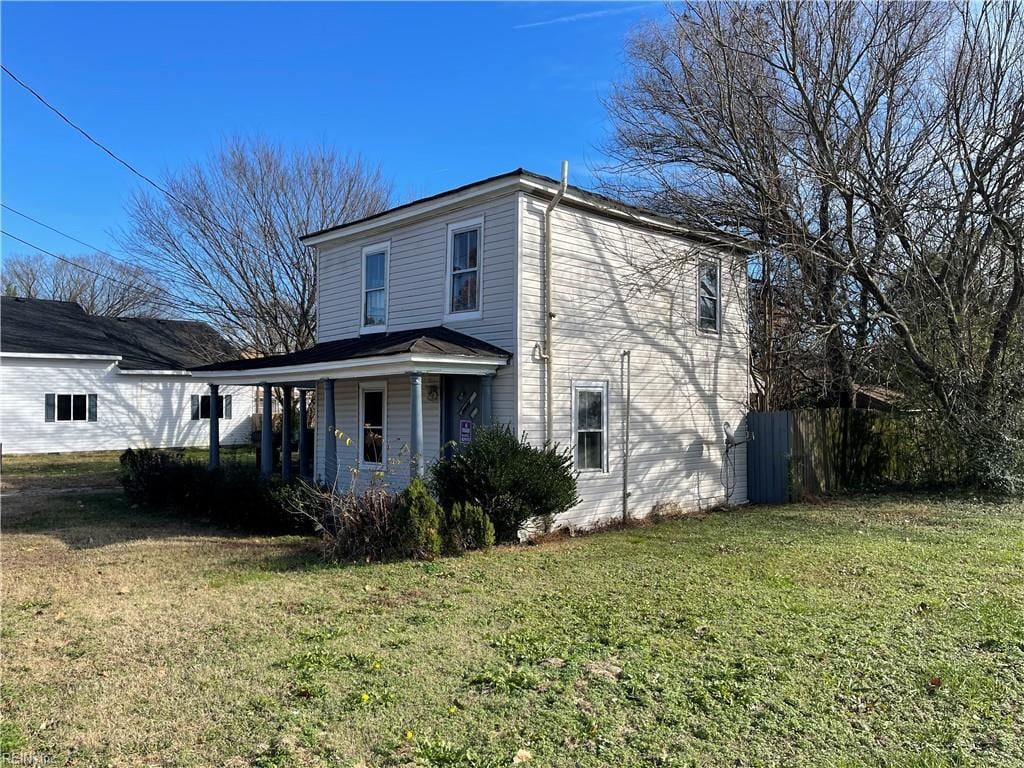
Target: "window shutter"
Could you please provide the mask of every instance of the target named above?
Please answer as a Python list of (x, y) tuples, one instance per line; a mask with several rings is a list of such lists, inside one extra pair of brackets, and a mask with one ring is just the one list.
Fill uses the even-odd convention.
[(51, 422), (55, 421), (56, 403), (56, 396), (52, 392), (45, 395), (45, 422)]
[(232, 395), (225, 395), (223, 398), (223, 418), (228, 419), (232, 418)]
[(89, 394), (88, 396), (87, 417), (90, 422), (97, 422), (97, 394)]
[(200, 396), (195, 394), (191, 395), (191, 420), (200, 420)]

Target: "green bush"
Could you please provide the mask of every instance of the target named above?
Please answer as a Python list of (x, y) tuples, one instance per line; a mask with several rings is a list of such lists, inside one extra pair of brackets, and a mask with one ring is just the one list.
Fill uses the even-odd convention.
[(395, 527), (397, 531), (398, 552), (400, 556), (424, 559), (433, 559), (441, 553), (442, 544), (440, 533), (443, 511), (421, 479), (415, 477), (407, 488), (400, 494), (395, 505)]
[(455, 502), (444, 518), (442, 535), (445, 554), (460, 554), (468, 550), (490, 548), (495, 542), (495, 529), (490, 519), (477, 504)]
[(128, 450), (121, 455), (121, 481), (128, 499), (148, 507), (169, 508), (186, 517), (210, 520), (226, 526), (262, 533), (292, 532), (303, 529), (303, 524), (280, 500), (281, 481), (263, 478), (255, 467), (241, 464), (226, 464), (211, 471), (203, 462), (184, 459), (181, 452), (151, 449)]
[(450, 509), (457, 503), (479, 505), (492, 522), (498, 541), (515, 541), (523, 524), (531, 518), (540, 517), (549, 523), (553, 516), (572, 508), (578, 501), (576, 474), (572, 469), (571, 452), (549, 444), (539, 448), (529, 445), (524, 437), (518, 440), (507, 425), (479, 429), (473, 440), (453, 453), (451, 457), (439, 459), (431, 468), (431, 487), (443, 506)]

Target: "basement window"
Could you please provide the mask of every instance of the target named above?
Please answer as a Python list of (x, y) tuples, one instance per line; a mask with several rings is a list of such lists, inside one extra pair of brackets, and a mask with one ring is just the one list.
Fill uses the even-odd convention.
[(573, 424), (575, 439), (575, 461), (576, 469), (582, 472), (586, 471), (601, 472), (607, 471), (607, 382), (578, 383), (573, 386)]
[(63, 421), (82, 421), (97, 422), (97, 394), (78, 394), (46, 393), (45, 397), (44, 418), (46, 422)]
[(700, 330), (715, 333), (719, 332), (720, 322), (720, 264), (716, 261), (708, 260), (699, 262), (698, 271), (698, 326)]
[[(210, 420), (211, 395), (194, 395), (191, 396), (191, 420)], [(232, 395), (218, 395), (218, 411), (220, 418), (229, 419), (232, 417)]]

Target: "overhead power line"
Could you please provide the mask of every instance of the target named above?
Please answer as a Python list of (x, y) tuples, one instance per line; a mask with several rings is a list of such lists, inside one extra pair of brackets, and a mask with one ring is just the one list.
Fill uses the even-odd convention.
[[(121, 259), (106, 251), (88, 243), (42, 221), (12, 207), (5, 203), (0, 203), (3, 208), (25, 219), (111, 259), (118, 263), (131, 268), (139, 269), (140, 265)], [(158, 286), (147, 280), (140, 275), (136, 275), (136, 279), (143, 285), (148, 287), (157, 292), (157, 295), (165, 295), (185, 305), (192, 304), (191, 300), (176, 294), (165, 287)], [(80, 269), (91, 272), (107, 279), (127, 285), (122, 281), (99, 273), (94, 270), (55, 254), (39, 249), (43, 253), (66, 262)], [(25, 241), (12, 235), (8, 235), (26, 245)]]
[[(39, 252), (49, 256), (76, 268), (90, 273), (103, 279), (119, 284), (132, 290), (137, 290), (139, 286), (131, 284), (125, 281), (103, 273), (62, 256), (49, 251), (31, 243), (5, 230), (0, 229), (0, 234), (17, 241)], [(143, 283), (157, 290), (156, 287), (148, 283)], [(155, 299), (160, 300), (158, 295)]]
[(83, 137), (133, 174), (153, 187), (171, 200), (225, 233), (228, 237), (245, 243), (251, 248), (272, 259), (274, 258), (264, 247), (244, 238), (240, 232), (230, 230), (215, 219), (210, 218), (207, 214), (178, 197), (168, 189), (137, 169), (134, 165), (121, 157), (93, 136), (16, 75), (5, 65), (0, 64), (2, 71)]

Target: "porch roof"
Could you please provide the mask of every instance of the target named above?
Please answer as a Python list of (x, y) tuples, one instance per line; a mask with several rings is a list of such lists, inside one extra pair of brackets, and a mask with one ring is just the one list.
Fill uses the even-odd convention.
[(308, 349), (282, 355), (226, 361), (191, 369), (195, 377), (217, 383), (251, 384), (256, 383), (310, 383), (322, 378), (355, 378), (416, 372), (427, 373), (455, 373), (485, 375), (508, 363), (512, 354), (496, 346), (443, 326), (370, 334), (320, 343)]

